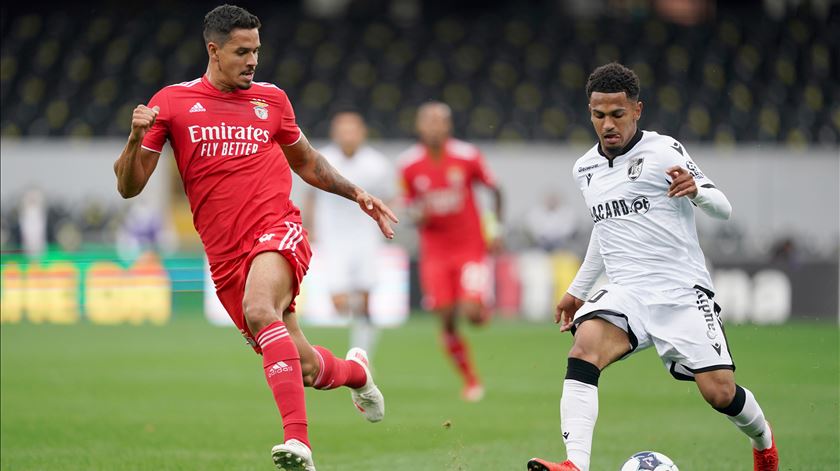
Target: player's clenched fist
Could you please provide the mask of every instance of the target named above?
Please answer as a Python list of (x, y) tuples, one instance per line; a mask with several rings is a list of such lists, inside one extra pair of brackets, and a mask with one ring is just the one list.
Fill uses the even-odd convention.
[(133, 112), (131, 136), (134, 139), (141, 139), (154, 123), (160, 110), (158, 106), (156, 106), (149, 108), (141, 104), (136, 107)]
[(556, 307), (555, 322), (561, 325), (561, 331), (566, 331), (571, 328), (573, 319), (575, 314), (584, 303), (584, 301), (568, 293), (566, 293)]
[(668, 192), (668, 197), (677, 197), (688, 196), (689, 198), (693, 198), (697, 196), (697, 188), (696, 183), (692, 175), (686, 169), (679, 166), (674, 166), (667, 169), (666, 173), (673, 179)]

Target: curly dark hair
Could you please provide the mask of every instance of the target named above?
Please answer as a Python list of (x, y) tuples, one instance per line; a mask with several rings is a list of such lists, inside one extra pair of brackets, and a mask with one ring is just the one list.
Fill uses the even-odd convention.
[(637, 100), (640, 93), (640, 82), (638, 77), (634, 71), (616, 62), (611, 62), (595, 69), (588, 78), (586, 85), (586, 90), (587, 98), (591, 98), (592, 92), (611, 93), (625, 92), (628, 99), (633, 100)]
[(261, 24), (257, 16), (252, 14), (243, 8), (232, 5), (225, 4), (215, 8), (206, 14), (204, 20), (204, 24), (203, 35), (205, 43), (214, 42), (222, 46), (229, 38), (230, 32), (235, 29), (251, 29), (260, 28)]

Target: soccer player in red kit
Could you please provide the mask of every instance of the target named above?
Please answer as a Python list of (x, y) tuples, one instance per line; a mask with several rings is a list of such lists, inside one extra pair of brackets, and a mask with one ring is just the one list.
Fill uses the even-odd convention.
[(402, 183), (409, 210), (417, 223), (420, 234), (420, 276), (426, 307), (435, 311), (441, 319), (444, 347), (464, 380), (463, 399), (478, 402), (483, 396), (484, 390), (472, 363), (466, 341), (457, 330), (457, 317), (464, 316), (475, 324), (483, 324), (488, 318), (488, 310), (484, 303), (492, 282), (488, 260), (488, 247), (484, 237), (472, 187), (474, 183), (484, 184), (494, 192), (496, 219), (501, 221), (502, 194), (476, 146), (451, 138), (452, 125), (451, 110), (445, 103), (429, 102), (420, 107), (417, 114), (416, 128), (420, 142), (402, 154), (399, 160)]
[(298, 127), (287, 95), (275, 85), (253, 81), (260, 47), (258, 18), (241, 8), (224, 4), (205, 15), (203, 32), (209, 59), (206, 73), (201, 78), (163, 88), (145, 105), (139, 105), (134, 111), (129, 141), (114, 166), (120, 194), (127, 199), (140, 193), (151, 176), (166, 140), (171, 144), (194, 217), (194, 224), (204, 244), (219, 299), (250, 345), (263, 357), (263, 370), (282, 418), (285, 442), (272, 448), (272, 458), (279, 469), (314, 471), (305, 404), (304, 385), (319, 389), (350, 388), (353, 402), (370, 422), (380, 421), (384, 415), (384, 399), (372, 379), (364, 350), (351, 349), (344, 360), (336, 357), (326, 348), (309, 344), (299, 326), (294, 303), (312, 255), (297, 207), (289, 200), (292, 169), (312, 186), (352, 199), (378, 224), (385, 237), (394, 237), (390, 222), (397, 222), (389, 207), (340, 176), (310, 144)]

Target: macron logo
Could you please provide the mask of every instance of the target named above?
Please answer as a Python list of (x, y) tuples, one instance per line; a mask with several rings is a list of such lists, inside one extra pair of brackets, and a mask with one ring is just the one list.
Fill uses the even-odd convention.
[(190, 108), (189, 112), (192, 113), (200, 112), (204, 112), (207, 110), (199, 103), (201, 102), (197, 102)]

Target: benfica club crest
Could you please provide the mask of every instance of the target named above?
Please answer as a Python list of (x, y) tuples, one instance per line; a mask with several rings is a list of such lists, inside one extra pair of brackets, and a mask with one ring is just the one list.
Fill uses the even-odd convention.
[(464, 174), (460, 168), (456, 167), (451, 167), (447, 169), (446, 176), (450, 187), (457, 187), (462, 185), (465, 179)]
[(642, 157), (634, 157), (629, 160), (628, 165), (628, 176), (631, 181), (635, 181), (641, 175), (643, 166), (644, 158)]
[(260, 100), (251, 100), (251, 104), (255, 105), (254, 108), (255, 115), (260, 119), (264, 120), (268, 119), (268, 107), (269, 105), (265, 102)]

